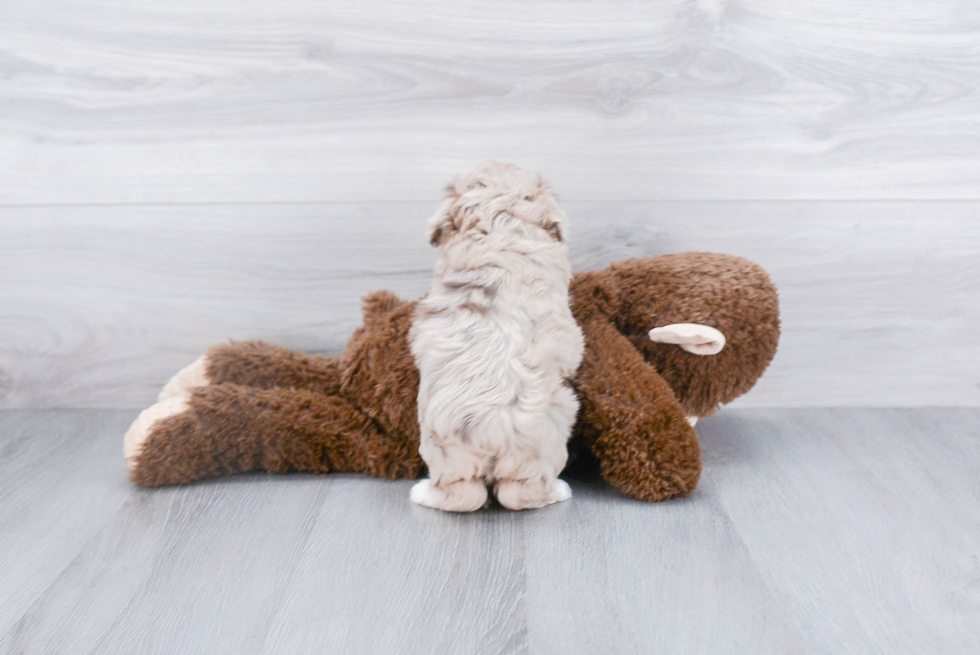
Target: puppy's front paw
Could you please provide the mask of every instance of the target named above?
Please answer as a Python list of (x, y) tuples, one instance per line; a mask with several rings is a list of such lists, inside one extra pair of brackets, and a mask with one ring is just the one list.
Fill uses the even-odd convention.
[(155, 427), (164, 420), (185, 411), (189, 405), (186, 398), (182, 396), (176, 396), (157, 403), (142, 411), (127, 431), (124, 437), (124, 454), (128, 470), (132, 473), (136, 469), (143, 445)]
[(474, 480), (465, 480), (437, 486), (429, 479), (424, 479), (414, 485), (410, 494), (410, 498), (413, 503), (428, 507), (445, 511), (458, 512), (470, 512), (481, 508), (486, 504), (488, 496), (486, 486), (482, 481)]
[(192, 363), (181, 370), (169, 380), (158, 395), (158, 402), (177, 397), (189, 398), (191, 391), (195, 388), (209, 385), (210, 381), (207, 376), (207, 364), (206, 355), (203, 355)]
[(678, 345), (687, 352), (699, 355), (711, 355), (716, 354), (722, 350), (726, 343), (726, 339), (722, 332), (710, 326), (690, 323), (680, 323), (655, 328), (649, 331), (649, 338), (655, 342), (666, 343)]

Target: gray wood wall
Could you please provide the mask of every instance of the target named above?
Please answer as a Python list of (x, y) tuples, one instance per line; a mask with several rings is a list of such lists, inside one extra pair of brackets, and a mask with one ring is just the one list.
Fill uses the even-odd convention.
[(359, 320), (359, 295), (382, 286), (411, 297), (425, 291), (434, 257), (422, 238), (424, 223), (450, 178), (487, 158), (509, 161), (540, 172), (553, 182), (570, 215), (573, 264), (581, 271), (627, 257), (707, 249), (750, 257), (766, 267), (780, 286), (785, 330), (781, 350), (763, 381), (737, 404), (744, 406), (896, 405), (980, 405), (980, 35), (980, 3), (957, 0), (835, 0), (813, 3), (770, 0), (627, 2), (325, 2), (321, 0), (173, 0), (160, 4), (115, 0), (15, 0), (0, 7), (0, 407), (137, 407), (151, 402), (160, 384), (212, 342), (255, 336), (312, 352), (337, 353)]

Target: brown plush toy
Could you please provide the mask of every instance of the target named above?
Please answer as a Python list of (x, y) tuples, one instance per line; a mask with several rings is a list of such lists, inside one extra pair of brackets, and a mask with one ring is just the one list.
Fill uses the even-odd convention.
[[(700, 450), (692, 422), (751, 389), (774, 356), (779, 338), (778, 295), (764, 270), (745, 259), (719, 254), (687, 253), (618, 262), (604, 271), (577, 273), (571, 285), (572, 310), (585, 335), (585, 357), (574, 381), (581, 407), (574, 438), (596, 456), (603, 478), (629, 497), (658, 502), (694, 490), (701, 472)], [(182, 484), (208, 477), (248, 471), (354, 471), (385, 478), (415, 478), (422, 474), (416, 401), (419, 380), (407, 338), (415, 304), (384, 290), (363, 299), (364, 325), (355, 331), (340, 358), (309, 356), (261, 342), (244, 342), (214, 347), (168, 382), (157, 403), (140, 414), (125, 436), (125, 454), (133, 482), (146, 486)]]

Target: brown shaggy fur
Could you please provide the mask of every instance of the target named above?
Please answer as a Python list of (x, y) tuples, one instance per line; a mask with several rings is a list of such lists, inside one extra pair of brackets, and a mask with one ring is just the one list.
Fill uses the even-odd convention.
[[(603, 477), (629, 497), (658, 502), (694, 490), (702, 468), (697, 437), (684, 416), (704, 416), (750, 389), (771, 361), (779, 339), (777, 292), (764, 271), (753, 263), (736, 257), (704, 253), (687, 253), (620, 262), (603, 271), (576, 274), (571, 287), (572, 310), (585, 334), (586, 355), (574, 381), (582, 407), (575, 431), (598, 459)], [(353, 333), (340, 359), (309, 356), (260, 342), (234, 343), (211, 348), (206, 356), (209, 386), (195, 389), (185, 412), (161, 421), (146, 439), (131, 476), (135, 483), (147, 486), (187, 483), (206, 477), (252, 470), (285, 471), (359, 471), (382, 478), (417, 477), (425, 469), (418, 452), (419, 438), (416, 401), (419, 379), (407, 338), (415, 304), (382, 290), (364, 298), (364, 324)], [(713, 356), (695, 356), (676, 346), (651, 342), (646, 333), (655, 326), (689, 322), (716, 326), (728, 338), (725, 349)]]

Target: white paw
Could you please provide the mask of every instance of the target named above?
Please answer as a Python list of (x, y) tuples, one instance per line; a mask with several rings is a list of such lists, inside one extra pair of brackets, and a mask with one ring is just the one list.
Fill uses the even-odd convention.
[(437, 499), (432, 483), (430, 479), (424, 479), (413, 485), (410, 494), (410, 499), (413, 503), (429, 507), (433, 507)]
[(690, 416), (692, 417), (687, 417), (687, 420), (692, 427), (694, 427), (698, 421), (698, 417)]
[(182, 369), (169, 380), (158, 395), (158, 402), (175, 397), (182, 397), (189, 398), (192, 389), (196, 387), (207, 386), (211, 383), (206, 375), (207, 367), (206, 356), (202, 355), (191, 364)]
[(562, 502), (571, 499), (572, 493), (570, 486), (564, 481), (560, 479), (555, 479), (551, 495), (553, 502)]
[(413, 486), (410, 495), (411, 501), (416, 504), (445, 511), (456, 512), (469, 512), (477, 510), (485, 506), (488, 496), (485, 484), (481, 481), (473, 480), (455, 482), (443, 488), (437, 487), (428, 479), (423, 479)]
[(726, 343), (726, 338), (718, 329), (709, 326), (690, 323), (680, 323), (655, 328), (649, 331), (649, 338), (655, 342), (674, 344), (678, 345), (687, 352), (699, 355), (711, 355), (716, 354), (722, 350)]
[(161, 421), (184, 411), (188, 405), (186, 398), (178, 396), (157, 403), (142, 411), (126, 432), (124, 439), (124, 454), (128, 470), (132, 471), (136, 465), (144, 443), (154, 427)]

